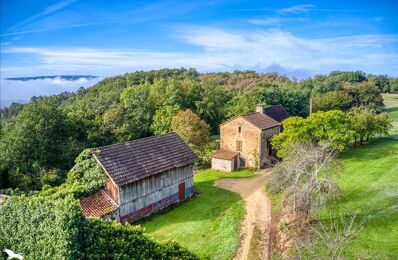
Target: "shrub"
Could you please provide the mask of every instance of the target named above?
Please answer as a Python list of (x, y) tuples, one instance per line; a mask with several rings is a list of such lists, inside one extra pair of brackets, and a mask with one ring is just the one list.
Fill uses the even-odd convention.
[(28, 259), (72, 259), (77, 257), (79, 249), (78, 241), (80, 228), (84, 220), (82, 216), (78, 202), (70, 196), (60, 200), (54, 200), (51, 198), (18, 196), (10, 199), (4, 204), (0, 206), (0, 250), (7, 248), (21, 254)]
[(160, 244), (153, 241), (144, 234), (142, 228), (138, 226), (133, 226), (129, 224), (123, 225), (116, 222), (103, 221), (99, 219), (88, 219), (84, 228), (81, 239), (82, 243), (82, 251), (80, 257), (82, 259), (106, 259), (111, 256), (115, 259), (196, 259), (198, 258), (184, 248), (173, 242), (169, 242), (165, 244)]

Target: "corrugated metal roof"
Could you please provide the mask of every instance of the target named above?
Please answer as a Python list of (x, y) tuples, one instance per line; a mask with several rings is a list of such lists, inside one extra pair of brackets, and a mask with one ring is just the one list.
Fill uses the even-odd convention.
[(115, 211), (118, 207), (117, 205), (105, 191), (101, 190), (100, 191), (93, 195), (88, 197), (84, 197), (80, 198), (80, 206), (82, 210), (83, 215), (87, 217), (102, 217), (110, 214)]
[(239, 152), (230, 151), (222, 149), (221, 149), (214, 153), (212, 157), (215, 158), (227, 160), (231, 160), (240, 154), (239, 153)]
[(173, 168), (180, 167), (190, 164), (198, 160), (198, 158), (195, 154), (183, 140), (174, 132), (169, 134), (155, 136), (98, 148), (99, 152), (96, 156), (98, 160), (109, 176), (115, 183), (116, 185), (121, 186), (165, 171)]

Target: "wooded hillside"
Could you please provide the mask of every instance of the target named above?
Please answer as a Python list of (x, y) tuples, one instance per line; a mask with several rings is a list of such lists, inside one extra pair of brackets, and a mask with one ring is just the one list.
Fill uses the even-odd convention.
[[(375, 110), (380, 110), (383, 105), (380, 92), (398, 92), (398, 79), (385, 76), (366, 75), (362, 72), (333, 72), (328, 75), (320, 75), (298, 82), (276, 73), (261, 74), (251, 71), (239, 71), (231, 73), (211, 73), (201, 74), (193, 69), (164, 69), (145, 72), (141, 71), (108, 78), (87, 89), (46, 97), (35, 97), (26, 105), (16, 104), (1, 110), (0, 131), (0, 188), (19, 188), (23, 190), (39, 190), (45, 185), (56, 186), (63, 182), (77, 155), (86, 148), (97, 147), (172, 131), (172, 129), (180, 129), (184, 125), (172, 126), (172, 120), (179, 111), (189, 109), (208, 125), (212, 134), (217, 134), (220, 122), (237, 115), (253, 111), (257, 102), (272, 105), (282, 104), (289, 114), (306, 117), (309, 112), (309, 100), (313, 98), (313, 110), (326, 110), (339, 108), (345, 110), (354, 106), (363, 105)], [(209, 150), (213, 145), (207, 142), (199, 147), (195, 147), (204, 164), (209, 154)], [(183, 122), (188, 121), (182, 118), (174, 122)], [(197, 118), (194, 114), (189, 118)]]

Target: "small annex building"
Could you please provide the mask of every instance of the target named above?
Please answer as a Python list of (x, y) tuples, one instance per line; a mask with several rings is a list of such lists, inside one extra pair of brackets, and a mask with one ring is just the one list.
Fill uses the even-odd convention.
[(193, 194), (194, 163), (199, 159), (183, 140), (175, 133), (171, 133), (98, 148), (97, 152), (93, 155), (107, 176), (104, 189), (89, 197), (80, 198), (80, 203), (83, 214), (87, 217), (100, 217), (108, 219), (115, 219), (123, 223), (132, 222), (170, 205), (184, 200)]
[(262, 104), (256, 107), (256, 112), (236, 117), (229, 120), (220, 125), (220, 149), (212, 156), (212, 168), (218, 170), (229, 172), (242, 167), (262, 167), (271, 163), (275, 153), (272, 148), (271, 141), (273, 137), (281, 132), (281, 122), (289, 116), (285, 109), (280, 105), (265, 108)]

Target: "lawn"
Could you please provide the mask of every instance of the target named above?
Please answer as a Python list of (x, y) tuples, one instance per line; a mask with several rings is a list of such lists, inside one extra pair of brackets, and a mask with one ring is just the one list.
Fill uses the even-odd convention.
[(364, 228), (358, 237), (350, 241), (343, 254), (350, 258), (354, 258), (358, 257), (363, 258), (379, 259), (398, 258), (398, 140), (384, 138), (376, 140), (367, 145), (357, 148), (353, 148), (342, 154), (340, 158), (344, 167), (337, 180), (339, 186), (343, 193), (342, 199), (334, 205), (327, 205), (321, 215), (327, 218), (332, 213), (336, 214), (341, 211), (347, 216), (357, 213), (357, 223), (365, 221)]
[(358, 148), (352, 148), (348, 151), (341, 154), (340, 159), (342, 163), (342, 170), (337, 179), (337, 182), (343, 193), (342, 200), (334, 204), (327, 205), (320, 213), (326, 218), (332, 214), (340, 211), (349, 216), (357, 213), (357, 223), (364, 221), (364, 227), (359, 236), (351, 241), (344, 251), (344, 255), (350, 258), (397, 259), (398, 255), (398, 94), (384, 94), (385, 111), (389, 113), (393, 122), (393, 128), (390, 133), (392, 138), (382, 138), (371, 141), (371, 143)]
[(158, 241), (170, 240), (174, 240), (187, 248), (202, 258), (219, 259), (231, 259), (234, 255), (238, 246), (240, 223), (244, 215), (244, 206), (243, 201), (238, 194), (212, 186), (215, 180), (225, 178), (230, 178), (249, 177), (253, 176), (253, 170), (243, 170), (232, 173), (224, 173), (208, 169), (199, 171), (196, 173), (194, 182), (196, 195), (168, 212), (157, 214), (141, 223), (148, 234)]
[(385, 111), (389, 113), (390, 116), (393, 121), (393, 128), (390, 132), (390, 133), (394, 138), (398, 139), (398, 94), (383, 94), (384, 103), (386, 107), (385, 110)]

